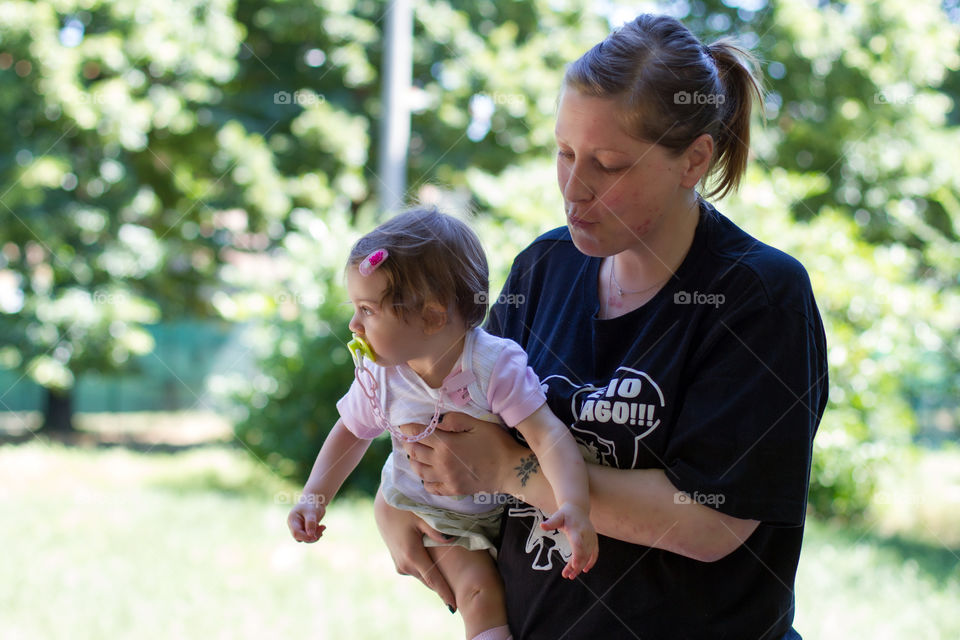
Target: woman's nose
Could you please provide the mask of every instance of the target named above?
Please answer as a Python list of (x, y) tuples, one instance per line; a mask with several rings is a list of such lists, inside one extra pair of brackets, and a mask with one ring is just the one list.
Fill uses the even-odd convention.
[(567, 170), (565, 178), (562, 184), (562, 192), (564, 199), (570, 202), (578, 202), (591, 200), (593, 196), (593, 192), (584, 179), (583, 174), (579, 167), (576, 164)]

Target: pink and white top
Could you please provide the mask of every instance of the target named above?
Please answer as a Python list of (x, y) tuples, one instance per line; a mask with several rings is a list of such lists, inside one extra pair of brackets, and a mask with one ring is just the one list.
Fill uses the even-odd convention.
[[(365, 363), (376, 381), (379, 392), (380, 409), (392, 426), (414, 423), (425, 425), (429, 423), (442, 393), (444, 410), (461, 412), (483, 420), (496, 421), (512, 428), (534, 413), (546, 400), (536, 375), (528, 365), (526, 353), (513, 341), (491, 335), (479, 328), (473, 328), (466, 335), (463, 353), (442, 387), (449, 392), (431, 388), (406, 364), (384, 368), (374, 363)], [(396, 437), (392, 437), (394, 450), (384, 472), (392, 474), (394, 485), (414, 501), (463, 513), (480, 513), (491, 509), (490, 503), (475, 504), (469, 496), (436, 496), (425, 492), (418, 476), (413, 473)], [(336, 404), (344, 425), (359, 438), (372, 439), (385, 431), (377, 424), (370, 402), (355, 379), (350, 389)]]

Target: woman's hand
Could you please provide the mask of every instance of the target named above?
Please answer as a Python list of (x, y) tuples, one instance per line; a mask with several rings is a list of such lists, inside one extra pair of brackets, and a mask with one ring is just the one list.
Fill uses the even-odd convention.
[(422, 536), (426, 535), (440, 543), (446, 543), (444, 536), (432, 528), (411, 512), (395, 508), (386, 503), (379, 490), (374, 501), (375, 517), (379, 531), (392, 557), (398, 574), (414, 576), (432, 590), (437, 593), (452, 611), (456, 608), (455, 595), (423, 544)]
[[(513, 438), (500, 425), (477, 419), (463, 413), (448, 413), (443, 416), (442, 421), (432, 435), (418, 442), (403, 444), (413, 470), (423, 480), (426, 491), (438, 495), (467, 495), (481, 492), (494, 493), (502, 492), (506, 473), (512, 468), (519, 454), (527, 450)], [(405, 425), (402, 431), (414, 434), (422, 431), (423, 425)]]

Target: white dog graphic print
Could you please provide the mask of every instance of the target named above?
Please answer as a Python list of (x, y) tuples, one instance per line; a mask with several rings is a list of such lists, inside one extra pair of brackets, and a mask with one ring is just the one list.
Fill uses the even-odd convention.
[[(555, 393), (560, 387), (561, 397), (570, 395), (570, 414), (577, 418), (570, 427), (586, 462), (614, 466), (635, 467), (642, 446), (642, 441), (660, 426), (659, 412), (666, 406), (662, 390), (647, 373), (621, 366), (606, 386), (578, 385), (564, 376), (555, 375), (542, 379), (542, 386), (545, 392), (552, 387)], [(530, 506), (509, 508), (508, 517), (528, 518), (532, 520), (524, 551), (531, 556), (533, 570), (551, 571), (555, 562), (560, 566), (565, 565), (572, 555), (569, 543), (564, 535), (557, 530), (545, 531), (540, 526), (546, 517), (540, 509)], [(617, 442), (585, 427), (592, 423), (611, 423), (625, 426), (632, 434), (632, 451), (622, 451), (624, 440), (620, 437), (621, 451), (617, 447)], [(630, 465), (619, 465), (622, 455), (629, 456)]]

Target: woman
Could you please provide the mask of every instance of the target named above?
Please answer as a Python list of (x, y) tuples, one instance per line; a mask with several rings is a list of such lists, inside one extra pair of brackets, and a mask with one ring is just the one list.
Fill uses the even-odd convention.
[[(569, 584), (561, 576), (565, 551), (561, 538), (537, 526), (557, 505), (529, 450), (498, 428), (457, 414), (446, 415), (443, 432), (406, 448), (413, 467), (436, 494), (508, 493), (523, 501), (506, 509), (498, 562), (506, 587), (509, 623), (515, 638), (793, 638), (793, 586), (801, 545), (813, 437), (828, 398), (824, 331), (806, 273), (797, 261), (747, 235), (700, 197), (695, 189), (704, 179), (715, 178), (713, 194), (723, 195), (737, 187), (747, 164), (750, 107), (760, 92), (740, 50), (724, 41), (706, 47), (673, 18), (643, 15), (610, 35), (567, 69), (557, 115), (557, 173), (566, 208), (566, 227), (544, 234), (517, 257), (503, 293), (526, 304), (493, 308), (487, 329), (519, 342), (546, 387), (549, 406), (569, 427), (590, 464), (591, 518), (601, 537), (599, 559), (592, 571)], [(438, 535), (377, 499), (378, 523), (400, 572), (417, 576), (453, 605), (451, 593), (422, 550), (421, 534)]]

